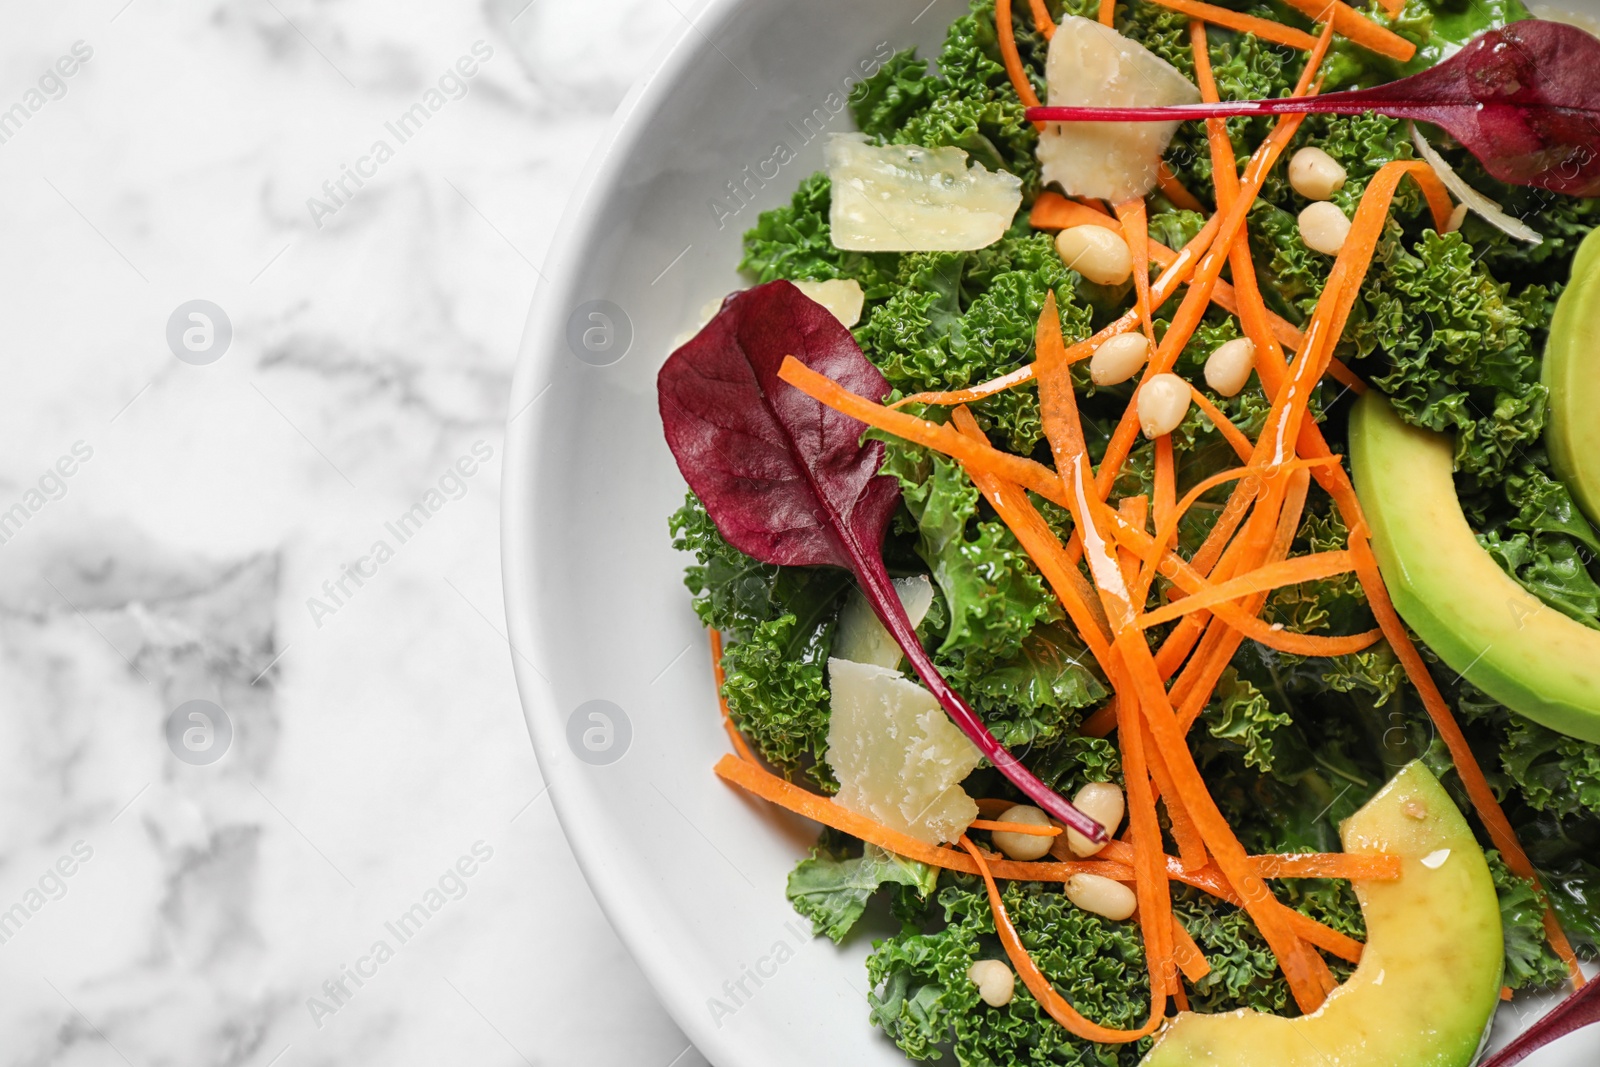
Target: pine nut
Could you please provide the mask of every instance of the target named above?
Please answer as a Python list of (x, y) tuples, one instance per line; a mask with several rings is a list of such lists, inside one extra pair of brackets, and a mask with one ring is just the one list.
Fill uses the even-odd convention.
[(1183, 421), (1191, 402), (1190, 387), (1185, 380), (1172, 373), (1161, 373), (1153, 376), (1141, 386), (1137, 395), (1137, 411), (1142, 430), (1148, 439), (1172, 432)]
[(1322, 149), (1315, 147), (1305, 147), (1296, 152), (1289, 162), (1288, 177), (1291, 187), (1302, 196), (1312, 200), (1325, 201), (1345, 185), (1347, 174), (1346, 169)]
[(1467, 203), (1463, 202), (1457, 204), (1450, 215), (1445, 228), (1445, 233), (1451, 233), (1459, 231), (1469, 213)]
[[(1079, 790), (1072, 801), (1074, 806), (1106, 828), (1108, 835), (1116, 832), (1124, 816), (1125, 806), (1123, 791), (1115, 783), (1095, 782), (1086, 785)], [(1072, 853), (1082, 858), (1095, 855), (1105, 847), (1105, 843), (1095, 843), (1070, 828), (1066, 832), (1067, 843)]]
[(1239, 338), (1224, 343), (1211, 353), (1204, 366), (1204, 377), (1207, 384), (1212, 390), (1225, 397), (1235, 396), (1244, 388), (1253, 369), (1255, 350), (1253, 342), (1247, 338)]
[(1106, 227), (1091, 224), (1068, 227), (1059, 233), (1056, 240), (1057, 250), (1067, 267), (1076, 271), (1086, 279), (1099, 285), (1119, 285), (1129, 280), (1132, 272), (1132, 256), (1124, 239), (1116, 232)]
[(969, 967), (968, 977), (978, 988), (980, 998), (991, 1007), (1003, 1007), (1012, 1000), (1015, 986), (1015, 977), (1008, 964), (997, 959), (978, 960)]
[[(1049, 836), (1033, 835), (1000, 831), (991, 831), (991, 838), (996, 847), (1008, 857), (1015, 860), (1030, 861), (1039, 859), (1048, 853), (1054, 838)], [(997, 821), (1047, 827), (1052, 825), (1048, 815), (1039, 808), (1029, 805), (1015, 805), (1003, 812)]]
[(1351, 229), (1351, 222), (1337, 206), (1324, 200), (1308, 205), (1298, 216), (1299, 229), (1302, 241), (1308, 248), (1329, 255), (1335, 255), (1340, 251)]
[(1108, 386), (1126, 381), (1133, 377), (1148, 360), (1149, 352), (1149, 341), (1142, 333), (1130, 332), (1111, 337), (1096, 348), (1090, 359), (1090, 377), (1096, 386)]
[(1136, 911), (1137, 899), (1133, 890), (1119, 882), (1094, 874), (1075, 874), (1065, 882), (1065, 894), (1073, 904), (1083, 910), (1114, 920), (1126, 920)]

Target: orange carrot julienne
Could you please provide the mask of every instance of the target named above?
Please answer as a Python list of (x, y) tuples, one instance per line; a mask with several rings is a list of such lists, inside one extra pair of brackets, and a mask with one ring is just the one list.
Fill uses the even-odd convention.
[(1152, 1033), (1162, 1023), (1167, 999), (1164, 989), (1153, 986), (1151, 1013), (1145, 1025), (1137, 1030), (1112, 1029), (1092, 1022), (1078, 1012), (1056, 990), (1034, 961), (1010, 921), (993, 874), (983, 854), (964, 836), (960, 842), (971, 856), (986, 887), (997, 933), (1017, 974), (1034, 997), (1050, 1016), (1071, 1033), (1086, 1040), (1104, 1044), (1123, 1044), (1138, 1040)]
[(1220, 433), (1241, 460), (1246, 463), (1250, 462), (1253, 446), (1247, 436), (1203, 393), (1191, 384), (1191, 398), (1194, 403)]
[(1411, 42), (1374, 22), (1341, 0), (1286, 0), (1289, 4), (1314, 21), (1322, 22), (1329, 18), (1328, 12), (1331, 8), (1331, 24), (1336, 32), (1358, 45), (1376, 53), (1403, 62), (1409, 61), (1415, 54), (1416, 46)]
[(1163, 160), (1158, 166), (1157, 179), (1157, 189), (1177, 208), (1203, 214), (1205, 213), (1204, 205), (1191, 193), (1173, 173)]
[(1139, 723), (1145, 734), (1144, 746), (1151, 778), (1168, 812), (1171, 834), (1178, 847), (1180, 863), (1186, 872), (1206, 866), (1208, 859), (1203, 837), (1190, 814), (1181, 793), (1177, 791), (1162, 757), (1146, 724)]
[(1043, 0), (1029, 0), (1034, 27), (1047, 41), (1051, 39), (1056, 29), (1056, 26)]
[(1275, 21), (1246, 14), (1196, 0), (1154, 0), (1158, 5), (1202, 21), (1244, 33), (1249, 33), (1263, 40), (1306, 51), (1315, 47), (1316, 39), (1313, 35)]
[(1212, 585), (1202, 593), (1191, 595), (1142, 615), (1138, 621), (1145, 628), (1171, 621), (1193, 610), (1207, 608), (1220, 601), (1232, 600), (1289, 585), (1322, 579), (1354, 570), (1354, 560), (1347, 550), (1335, 550), (1302, 556), (1258, 567), (1233, 579)]
[[(1141, 381), (1147, 381), (1156, 374), (1169, 371), (1202, 319), (1212, 291), (1237, 235), (1266, 178), (1299, 126), (1298, 116), (1283, 115), (1246, 165), (1239, 196), (1224, 215), (1213, 243), (1196, 268), (1189, 287)], [(1111, 438), (1096, 476), (1097, 490), (1102, 501), (1110, 490), (1139, 433), (1136, 390)], [(1328, 37), (1325, 32), (1310, 55), (1296, 92), (1304, 96), (1325, 53)]]
[[(1176, 506), (1175, 461), (1171, 434), (1164, 434), (1155, 439), (1155, 460), (1153, 469), (1152, 508), (1157, 532), (1166, 526)], [(1172, 539), (1163, 540), (1158, 537), (1156, 543), (1163, 548), (1172, 548), (1174, 543)]]
[[(1186, 979), (1192, 983), (1197, 983), (1209, 975), (1212, 969), (1202, 950), (1175, 915), (1172, 925), (1174, 939), (1174, 953), (1175, 961)], [(1175, 998), (1183, 993), (1182, 988), (1180, 984), (1174, 991)], [(1180, 1010), (1187, 1010), (1187, 1004), (1180, 1002)]]
[(1151, 291), (1149, 275), (1150, 254), (1149, 249), (1148, 222), (1145, 203), (1142, 197), (1135, 197), (1115, 205), (1115, 212), (1132, 259), (1136, 298), (1136, 307), (1144, 332), (1152, 347), (1156, 344), (1152, 319)]
[[(794, 813), (910, 859), (962, 873), (978, 874), (977, 866), (960, 851), (942, 846), (930, 845), (840, 805), (831, 799), (809, 792), (755, 764), (729, 754), (722, 757), (714, 767), (715, 774), (752, 794)], [(991, 861), (991, 869), (1000, 877), (1012, 880), (1037, 881), (1062, 881), (1076, 874), (1095, 874), (1125, 882), (1133, 880), (1131, 867), (1106, 860), (1070, 860), (1050, 862)]]
[(1098, 12), (1098, 21), (1103, 25), (1108, 26), (1114, 26), (1115, 22), (1115, 10), (1116, 0), (1100, 0)]
[(1051, 837), (1059, 835), (1063, 832), (1060, 827), (1050, 826), (1041, 826), (1032, 824), (978, 819), (969, 824), (969, 828), (993, 832), (1002, 832), (1026, 835)]
[[(1015, 39), (1011, 0), (995, 0), (995, 16), (996, 34), (1004, 68), (1013, 87), (1025, 107), (1038, 107), (1040, 102), (1019, 55)], [(1035, 123), (1036, 127), (1043, 128), (1043, 123)]]
[[(971, 440), (954, 429), (893, 410), (853, 393), (789, 356), (780, 367), (779, 377), (826, 405), (866, 423), (956, 459), (971, 471), (982, 471), (1035, 492), (1060, 506), (1072, 507), (1060, 478), (1036, 461), (1000, 451)], [(1369, 647), (1376, 635), (1332, 638), (1277, 630), (1225, 603), (1216, 605), (1213, 610), (1258, 643), (1279, 651), (1311, 656), (1343, 655)], [(1161, 571), (1188, 593), (1200, 592), (1210, 583), (1172, 552), (1163, 554)], [(1138, 553), (1150, 550), (1152, 536), (1116, 521), (1114, 534)], [(1119, 575), (1116, 585), (1122, 588), (1123, 608), (1131, 620), (1132, 610)], [(1115, 560), (1109, 554), (1104, 557), (1115, 568)]]

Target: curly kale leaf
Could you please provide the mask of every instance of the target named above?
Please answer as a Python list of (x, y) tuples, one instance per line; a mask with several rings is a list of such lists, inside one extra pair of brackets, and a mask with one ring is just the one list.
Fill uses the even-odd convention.
[(821, 844), (790, 873), (787, 884), (787, 897), (798, 912), (811, 921), (814, 932), (840, 943), (864, 913), (869, 899), (886, 884), (907, 886), (924, 899), (933, 894), (939, 875), (939, 869), (896, 855), (871, 844), (865, 844), (859, 856), (847, 857)]
[(785, 615), (758, 625), (748, 638), (733, 645), (724, 652), (723, 663), (726, 679), (722, 690), (734, 723), (770, 763), (790, 777), (801, 770), (830, 790), (835, 784), (822, 757), (826, 749), (830, 707), (824, 667), (832, 635), (832, 622), (807, 634), (794, 615)]
[(1478, 541), (1516, 582), (1543, 602), (1589, 628), (1600, 629), (1600, 589), (1586, 569), (1586, 556), (1568, 538), (1544, 537), (1522, 533), (1503, 538), (1499, 532), (1478, 534)]
[(1560, 984), (1567, 976), (1567, 969), (1548, 944), (1543, 925), (1544, 908), (1533, 885), (1510, 872), (1497, 851), (1490, 851), (1486, 854), (1499, 902), (1505, 951), (1504, 983), (1512, 989), (1546, 988)]
[[(1149, 1047), (1149, 1039), (1122, 1046), (1097, 1045), (1080, 1040), (1055, 1023), (1020, 982), (1011, 1003), (996, 1009), (982, 1004), (966, 970), (979, 959), (1004, 958), (995, 936), (992, 915), (980, 882), (959, 876), (937, 893), (945, 924), (931, 933), (910, 929), (876, 944), (868, 963), (872, 1019), (912, 1060), (934, 1059), (948, 1043), (960, 1064), (1026, 1063), (1067, 1067), (1132, 1067)], [(1052, 985), (1083, 1013), (1110, 1027), (1133, 1027), (1142, 1023), (1149, 1009), (1147, 976), (1142, 944), (1135, 924), (1102, 919), (1071, 905), (1057, 887), (1013, 881), (1003, 888), (1004, 904), (1023, 941)]]
[(761, 213), (756, 224), (743, 237), (744, 256), (738, 268), (760, 283), (781, 279), (792, 280), (854, 279), (861, 285), (867, 300), (880, 300), (895, 291), (894, 277), (899, 257), (896, 253), (867, 253), (839, 250), (832, 243), (830, 222), (831, 184), (825, 173), (817, 173), (803, 180), (789, 204)]
[(1273, 745), (1276, 731), (1292, 722), (1292, 716), (1275, 710), (1264, 694), (1230, 667), (1223, 671), (1212, 700), (1203, 713), (1210, 735), (1240, 747), (1245, 765), (1270, 773), (1273, 765)]
[(1545, 422), (1547, 390), (1540, 380), (1540, 361), (1536, 338), (1547, 326), (1552, 306), (1545, 288), (1531, 285), (1515, 296), (1488, 274), (1459, 234), (1438, 235), (1428, 230), (1412, 254), (1385, 240), (1382, 256), (1363, 291), (1364, 317), (1352, 317), (1347, 336), (1363, 356), (1380, 351), (1388, 368), (1370, 381), (1388, 395), (1405, 421), (1434, 430), (1455, 432), (1457, 470), (1486, 481), (1498, 481), (1539, 437)]
[(1517, 786), (1524, 801), (1536, 811), (1566, 817), (1585, 815), (1600, 818), (1600, 748), (1555, 732), (1519, 716), (1508, 719), (1505, 738), (1500, 750), (1500, 766)]
[(931, 570), (946, 625), (937, 652), (941, 657), (980, 670), (1018, 655), (1024, 639), (1037, 625), (1060, 615), (1059, 608), (1031, 561), (1002, 522), (977, 519), (979, 493), (959, 465), (920, 449), (891, 439), (882, 471), (900, 478), (903, 502), (918, 530), (918, 552)]
[(1108, 695), (1097, 665), (1076, 632), (1064, 623), (1045, 623), (1032, 630), (1022, 641), (1018, 655), (999, 662), (969, 679), (952, 680), (983, 715), (991, 730), (1007, 747), (1049, 742), (1077, 719), (1068, 713), (1101, 702)]
[[(1023, 218), (996, 244), (975, 252), (910, 253), (901, 258), (896, 292), (874, 310), (856, 332), (865, 353), (894, 387), (906, 393), (967, 387), (1016, 368), (1031, 358), (1038, 317), (1050, 292), (1055, 291), (1066, 337), (1081, 338), (1090, 332), (1091, 309), (1075, 300), (1077, 275), (1065, 268), (1048, 234), (1030, 232)], [(1016, 389), (973, 406), (981, 424), (1002, 434), (1011, 448), (1027, 453), (1043, 435), (1034, 391)]]
[[(1037, 192), (1039, 172), (1035, 154), (1037, 132), (1024, 116), (1024, 108), (1009, 81), (998, 50), (993, 0), (972, 0), (969, 14), (956, 19), (950, 27), (937, 61), (938, 76), (929, 75), (927, 63), (902, 52), (863, 85), (854, 113), (860, 129), (887, 142), (959, 147), (990, 170), (1006, 170), (1022, 179), (1029, 200)], [(1013, 9), (1015, 37), (1026, 70), (1042, 72), (1045, 42), (1034, 29), (1024, 8)], [(1042, 79), (1036, 88), (1043, 95)]]

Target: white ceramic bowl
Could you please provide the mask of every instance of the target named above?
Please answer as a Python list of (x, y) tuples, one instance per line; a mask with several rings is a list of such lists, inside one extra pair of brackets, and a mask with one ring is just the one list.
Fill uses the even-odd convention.
[[(719, 1065), (903, 1065), (906, 1059), (868, 1022), (863, 936), (841, 948), (811, 939), (783, 896), (785, 877), (814, 837), (814, 828), (742, 796), (713, 777), (711, 766), (729, 746), (720, 729), (705, 638), (681, 581), (683, 559), (670, 548), (666, 518), (682, 501), (684, 486), (661, 436), (654, 377), (678, 333), (695, 326), (700, 307), (745, 283), (736, 272), (742, 232), (821, 165), (821, 133), (851, 128), (842, 97), (863, 67), (912, 44), (931, 56), (963, 0), (711, 0), (625, 102), (586, 174), (547, 263), (525, 335), (512, 396), (504, 487), (503, 556), (510, 640), (529, 727), (560, 818), (599, 902), (677, 1022), (710, 1060)], [(1529, 1062), (1558, 1067), (1600, 1062), (1598, 1040)], [(594, 700), (609, 701), (609, 722), (588, 717)]]

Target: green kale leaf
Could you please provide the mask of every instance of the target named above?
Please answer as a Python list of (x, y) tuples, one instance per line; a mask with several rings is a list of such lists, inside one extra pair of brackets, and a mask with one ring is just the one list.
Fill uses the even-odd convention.
[(839, 250), (832, 244), (829, 217), (832, 187), (825, 173), (817, 173), (803, 180), (789, 204), (759, 214), (756, 225), (743, 236), (744, 255), (739, 268), (760, 283), (781, 279), (794, 280), (854, 279), (860, 284), (868, 301), (881, 300), (895, 290), (894, 277), (899, 257), (896, 253), (867, 253)]
[(896, 855), (871, 844), (865, 844), (860, 855), (848, 858), (820, 844), (789, 874), (786, 895), (797, 911), (811, 921), (814, 932), (839, 943), (865, 912), (868, 900), (886, 883), (911, 887), (924, 899), (933, 894), (939, 875), (939, 869)]
[(1499, 902), (1506, 958), (1504, 983), (1512, 989), (1547, 988), (1560, 984), (1567, 976), (1566, 968), (1548, 944), (1543, 925), (1544, 908), (1532, 884), (1510, 872), (1498, 852), (1490, 851), (1486, 853)]

